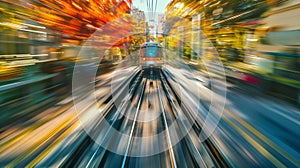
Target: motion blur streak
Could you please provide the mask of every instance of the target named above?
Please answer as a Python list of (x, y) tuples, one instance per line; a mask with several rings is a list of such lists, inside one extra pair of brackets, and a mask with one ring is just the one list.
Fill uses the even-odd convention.
[(209, 167), (213, 168), (242, 167), (300, 167), (300, 54), (300, 0), (167, 0), (163, 1), (151, 0), (0, 0), (0, 167), (104, 167), (109, 168), (124, 167), (168, 167), (172, 168)]

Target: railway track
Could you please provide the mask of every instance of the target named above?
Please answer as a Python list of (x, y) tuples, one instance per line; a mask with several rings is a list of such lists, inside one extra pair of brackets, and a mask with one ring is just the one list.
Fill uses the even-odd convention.
[[(163, 167), (170, 167), (174, 168), (181, 167), (229, 167), (225, 159), (215, 146), (209, 139), (201, 143), (198, 137), (201, 130), (201, 124), (194, 122), (193, 116), (185, 102), (181, 101), (176, 91), (169, 82), (167, 74), (160, 69), (143, 69), (132, 75), (126, 82), (129, 83), (129, 90), (122, 90), (123, 84), (120, 84), (114, 95), (111, 95), (98, 100), (106, 103), (102, 116), (96, 119), (90, 131), (93, 134), (92, 139), (88, 134), (83, 134), (81, 143), (77, 145), (68, 158), (61, 162), (61, 167)], [(121, 99), (119, 107), (114, 104), (112, 96), (116, 96)], [(109, 127), (105, 127), (105, 122), (109, 124)], [(191, 125), (185, 123), (193, 123)]]

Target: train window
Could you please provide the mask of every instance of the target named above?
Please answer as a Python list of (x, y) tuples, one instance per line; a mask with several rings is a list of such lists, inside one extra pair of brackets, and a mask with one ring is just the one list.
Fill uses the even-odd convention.
[(146, 53), (146, 57), (157, 57), (157, 53), (160, 52), (158, 50), (160, 49), (156, 46), (148, 46), (147, 49)]

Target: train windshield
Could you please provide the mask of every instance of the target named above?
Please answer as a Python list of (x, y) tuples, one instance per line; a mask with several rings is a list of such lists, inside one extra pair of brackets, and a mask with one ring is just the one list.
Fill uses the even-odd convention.
[(146, 51), (146, 57), (157, 57), (159, 53), (158, 54), (159, 50), (159, 47), (155, 46), (147, 46)]

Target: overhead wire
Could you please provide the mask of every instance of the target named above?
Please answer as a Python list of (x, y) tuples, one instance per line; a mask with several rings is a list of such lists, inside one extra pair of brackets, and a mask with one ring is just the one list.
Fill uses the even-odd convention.
[(153, 0), (151, 0), (151, 13), (152, 17), (151, 20), (153, 20)]
[(155, 8), (154, 12), (156, 13), (157, 7), (157, 0), (155, 0)]
[(150, 10), (151, 12), (150, 0), (147, 0), (147, 10), (149, 11), (147, 11), (149, 19), (150, 21), (151, 19), (151, 14)]

